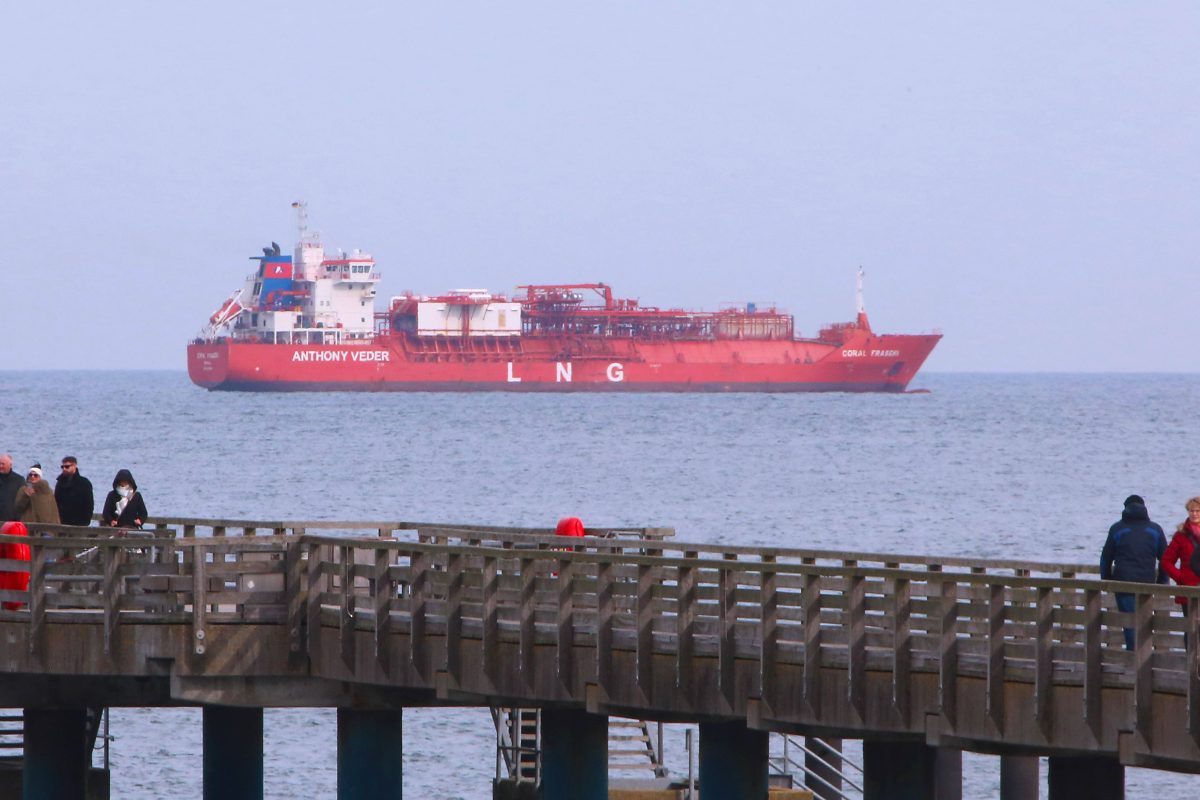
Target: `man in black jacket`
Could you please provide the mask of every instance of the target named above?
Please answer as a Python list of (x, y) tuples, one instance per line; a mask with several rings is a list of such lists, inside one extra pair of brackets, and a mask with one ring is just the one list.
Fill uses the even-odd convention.
[(15, 512), (15, 501), (17, 493), (25, 483), (24, 477), (12, 470), (12, 459), (10, 454), (0, 454), (0, 522), (16, 520), (17, 516)]
[[(1131, 495), (1125, 501), (1121, 519), (1111, 526), (1101, 555), (1100, 576), (1102, 580), (1166, 584), (1169, 577), (1160, 569), (1162, 557), (1167, 545), (1165, 534), (1159, 525), (1150, 520), (1144, 500), (1139, 495)], [(1135, 594), (1119, 592), (1115, 594), (1118, 610), (1131, 613), (1135, 607)], [(1134, 629), (1127, 626), (1124, 630), (1127, 650), (1134, 650)]]
[(62, 472), (57, 479), (54, 494), (62, 523), (67, 525), (90, 526), (94, 509), (94, 497), (92, 484), (87, 478), (79, 474), (77, 460), (74, 456), (65, 456), (61, 463)]

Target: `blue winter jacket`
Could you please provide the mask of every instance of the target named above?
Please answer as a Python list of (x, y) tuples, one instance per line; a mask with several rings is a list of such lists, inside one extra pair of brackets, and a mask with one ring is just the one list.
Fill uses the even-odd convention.
[(1160, 571), (1160, 562), (1167, 545), (1165, 534), (1159, 525), (1150, 521), (1146, 505), (1131, 503), (1125, 507), (1120, 521), (1111, 526), (1101, 555), (1100, 566), (1100, 579), (1147, 583), (1167, 583), (1169, 577)]

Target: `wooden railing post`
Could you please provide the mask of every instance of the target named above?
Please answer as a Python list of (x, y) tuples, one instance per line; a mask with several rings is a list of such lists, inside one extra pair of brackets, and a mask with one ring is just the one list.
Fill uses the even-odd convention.
[[(392, 551), (385, 548), (376, 548), (374, 552), (372, 583), (374, 589), (373, 598), (373, 613), (375, 625), (373, 633), (373, 643), (375, 659), (386, 674), (391, 667), (390, 644), (392, 628), (391, 624), (394, 590), (389, 574)], [(410, 625), (410, 649), (414, 640)]]
[(904, 726), (910, 724), (910, 681), (912, 648), (911, 625), (911, 587), (909, 578), (895, 578), (893, 592), (893, 629), (892, 676), (892, 698), (894, 710)]
[(498, 579), (498, 561), (496, 556), (484, 556), (481, 577), (482, 599), (481, 615), (482, 631), (483, 664), (484, 674), (488, 683), (495, 687), (498, 680), (499, 656)]
[(534, 684), (534, 654), (536, 611), (536, 580), (535, 565), (542, 563), (528, 557), (521, 557), (519, 563), (521, 586), (519, 614), (519, 669), (525, 687), (532, 688)]
[(637, 650), (637, 684), (646, 704), (653, 703), (653, 631), (656, 614), (654, 599), (654, 591), (657, 584), (660, 567), (647, 564), (639, 564), (636, 602)]
[(801, 595), (802, 619), (805, 646), (804, 655), (804, 701), (812, 715), (817, 718), (820, 714), (821, 703), (820, 699), (822, 662), (821, 651), (821, 576), (813, 572), (804, 572)]
[(122, 585), (118, 578), (120, 566), (124, 562), (125, 548), (117, 546), (101, 544), (100, 550), (103, 572), (102, 591), (104, 606), (104, 653), (107, 657), (112, 654), (113, 639), (118, 625)]
[(192, 562), (193, 591), (192, 638), (193, 650), (196, 655), (203, 655), (206, 651), (205, 639), (207, 635), (206, 626), (207, 599), (206, 547), (198, 542), (190, 548), (193, 555)]
[(1187, 729), (1192, 739), (1200, 744), (1200, 640), (1200, 599), (1189, 597), (1186, 602), (1185, 611), (1186, 660), (1187, 680), (1187, 700), (1188, 716)]
[(463, 556), (459, 553), (451, 553), (448, 558), (447, 566), (446, 657), (447, 671), (456, 688), (461, 686), (462, 678), (463, 572)]
[(1154, 595), (1139, 591), (1135, 596), (1134, 620), (1135, 624), (1134, 675), (1134, 729), (1141, 739), (1144, 747), (1148, 750), (1152, 747), (1152, 730), (1153, 652), (1153, 613)]
[(305, 660), (303, 630), (307, 613), (307, 592), (304, 585), (304, 545), (299, 539), (288, 542), (284, 555), (286, 618), (289, 646), (289, 663), (296, 667)]
[(733, 710), (735, 702), (736, 632), (737, 612), (736, 596), (737, 580), (733, 565), (738, 557), (733, 554), (725, 554), (719, 571), (718, 584), (719, 631), (718, 652), (718, 676), (719, 690), (728, 708)]
[(1052, 709), (1051, 702), (1053, 670), (1053, 589), (1040, 585), (1037, 589), (1035, 634), (1035, 671), (1034, 716), (1044, 734), (1049, 737), (1052, 723), (1051, 715)]
[(38, 538), (30, 537), (29, 546), (31, 551), (29, 593), (30, 625), (28, 646), (31, 658), (36, 662), (41, 658), (44, 648), (46, 604), (45, 565), (45, 554), (44, 547)]
[(956, 725), (958, 660), (957, 617), (958, 619), (957, 584), (953, 579), (946, 577), (937, 581), (940, 615), (939, 664), (939, 702), (942, 715), (952, 728)]
[(848, 661), (847, 688), (847, 702), (860, 721), (865, 720), (866, 693), (866, 667), (865, 592), (865, 578), (859, 574), (847, 576), (848, 602), (847, 613), (843, 623), (847, 637)]
[(575, 561), (567, 559), (560, 562), (558, 581), (556, 674), (558, 680), (569, 693), (574, 692), (574, 633), (575, 629), (574, 608), (574, 577), (576, 566)]
[(428, 572), (432, 559), (428, 553), (422, 551), (413, 553), (410, 557), (410, 591), (408, 600), (410, 613), (410, 663), (417, 676), (421, 679), (427, 679), (429, 674), (429, 660), (426, 637), (428, 608), (427, 596), (429, 583)]
[[(760, 622), (760, 694), (763, 702), (769, 710), (773, 709), (776, 701), (776, 672), (777, 668), (779, 631), (778, 624), (778, 583), (777, 574), (774, 569), (765, 568), (760, 574), (761, 617)], [(775, 555), (764, 555), (762, 561), (766, 568), (776, 563)]]
[(1084, 718), (1095, 740), (1100, 743), (1102, 736), (1102, 660), (1103, 656), (1102, 643), (1103, 630), (1102, 623), (1102, 595), (1098, 589), (1086, 589), (1084, 593), (1084, 656), (1085, 660), (1084, 681)]
[(1002, 736), (1005, 728), (1005, 640), (1004, 633), (1006, 617), (1006, 587), (999, 583), (993, 583), (988, 586), (988, 617), (986, 710), (998, 733)]
[[(696, 584), (693, 566), (678, 566), (677, 571), (677, 606), (676, 627), (677, 649), (675, 685), (685, 696), (690, 697), (691, 677), (694, 648), (694, 636), (696, 608)], [(688, 550), (683, 556), (688, 559), (696, 558), (698, 553)]]
[(614, 564), (611, 557), (604, 557), (597, 565), (597, 628), (596, 667), (597, 681), (605, 697), (610, 697), (612, 672), (614, 614), (615, 610), (614, 595)]

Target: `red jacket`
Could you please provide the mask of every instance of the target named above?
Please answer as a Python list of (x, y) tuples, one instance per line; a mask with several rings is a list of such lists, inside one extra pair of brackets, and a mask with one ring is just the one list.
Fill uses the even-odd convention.
[[(1191, 560), (1197, 541), (1184, 529), (1176, 532), (1173, 536), (1165, 551), (1161, 561), (1161, 568), (1177, 585), (1190, 586), (1200, 585), (1200, 577), (1191, 570)], [(1186, 607), (1186, 598), (1177, 596), (1175, 602)]]
[[(0, 571), (0, 589), (22, 591), (27, 591), (29, 582), (30, 573), (26, 571), (6, 571)], [(29, 561), (31, 557), (31, 552), (28, 545), (15, 543), (2, 543), (0, 547), (0, 560)], [(0, 533), (12, 536), (27, 536), (26, 526), (20, 522), (6, 522), (0, 528)], [(22, 606), (22, 602), (6, 601), (2, 605), (5, 610), (17, 610)]]

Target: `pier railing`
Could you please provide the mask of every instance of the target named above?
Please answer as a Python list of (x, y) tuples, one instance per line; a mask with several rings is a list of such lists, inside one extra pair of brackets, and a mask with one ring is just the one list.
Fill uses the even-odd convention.
[[(143, 624), (179, 625), (186, 651), (163, 652), (193, 674), (255, 669), (249, 655), (231, 658), (229, 648), (255, 645), (233, 629), (246, 624), (278, 629), (288, 652), (260, 659), (266, 674), (288, 669), (333, 679), (425, 689), (440, 698), (495, 694), (525, 702), (607, 703), (649, 718), (693, 713), (843, 729), (925, 733), (932, 713), (943, 731), (975, 741), (1015, 741), (1070, 750), (1125, 748), (1131, 759), (1200, 765), (1200, 602), (1183, 614), (1173, 597), (1200, 598), (1200, 589), (1100, 581), (1076, 565), (719, 546), (652, 538), (560, 538), (522, 529), (406, 523), (255, 523), (191, 520), (172, 523), (204, 536), (156, 535), (149, 538), (21, 537), (34, 551), (31, 563), (0, 561), (0, 570), (31, 569), (30, 590), (0, 590), (0, 601), (23, 603), (19, 610), (0, 610), (0, 621), (27, 624), (27, 666), (49, 672), (106, 671), (123, 662), (124, 631)], [(95, 626), (101, 651), (67, 657), (47, 643), (49, 628), (82, 623)], [(313, 533), (319, 528), (375, 531), (370, 538)], [(1113, 592), (1134, 594), (1135, 611), (1116, 611)], [(1122, 628), (1135, 630), (1135, 649), (1125, 650)]]

